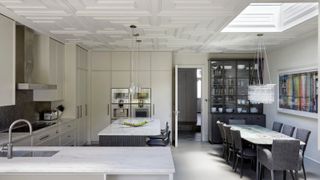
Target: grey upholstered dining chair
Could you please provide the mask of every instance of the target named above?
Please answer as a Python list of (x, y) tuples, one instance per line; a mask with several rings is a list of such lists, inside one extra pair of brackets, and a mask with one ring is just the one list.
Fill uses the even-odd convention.
[(241, 134), (239, 130), (234, 130), (232, 129), (230, 130), (233, 142), (234, 150), (234, 158), (235, 162), (233, 165), (234, 171), (236, 172), (238, 165), (239, 157), (241, 162), (240, 173), (240, 178), (242, 178), (243, 174), (243, 160), (245, 159), (249, 159), (250, 161), (251, 159), (252, 165), (256, 157), (256, 152), (254, 149), (250, 148), (245, 148), (242, 141)]
[(247, 122), (243, 119), (229, 119), (229, 124), (232, 125), (245, 125), (246, 123)]
[(150, 136), (147, 138), (152, 139), (164, 139), (167, 132), (168, 134), (169, 130), (169, 125), (167, 121), (166, 124), (166, 125), (165, 129), (161, 129), (161, 134), (160, 135)]
[(295, 127), (288, 125), (284, 124), (282, 129), (281, 133), (286, 135), (292, 137), (295, 129)]
[[(299, 140), (277, 139), (278, 140), (273, 140), (272, 148), (271, 152), (268, 148), (264, 148), (258, 147), (258, 150), (257, 159), (259, 166), (259, 179), (261, 179), (261, 170), (265, 167), (270, 170), (271, 174), (271, 180), (274, 180), (274, 175), (275, 171), (282, 171), (284, 175), (284, 179), (285, 179), (287, 170), (289, 170), (293, 179), (298, 179), (298, 177), (297, 173), (299, 169), (299, 154), (300, 142)], [(293, 170), (295, 173), (295, 175), (293, 175)]]
[(279, 122), (275, 121), (274, 120), (272, 130), (278, 132), (280, 132), (282, 128), (283, 124)]
[(167, 131), (169, 132), (165, 133), (165, 135), (163, 139), (151, 139), (147, 141), (147, 145), (150, 146), (168, 146), (170, 143), (170, 137), (171, 131)]
[(216, 123), (219, 129), (220, 134), (222, 139), (223, 147), (223, 152), (222, 156), (223, 158), (227, 158), (227, 150), (228, 152), (227, 147), (227, 145), (225, 137), (225, 135), (223, 127), (224, 123), (219, 121), (216, 122)]
[(226, 153), (227, 156), (226, 161), (229, 162), (231, 153), (233, 152), (232, 141), (230, 129), (231, 129), (231, 126), (224, 124), (223, 127), (225, 137), (226, 141), (226, 145), (227, 151), (226, 150), (227, 155)]
[(302, 168), (303, 172), (304, 178), (306, 180), (306, 175), (304, 163), (304, 156), (305, 152), (308, 142), (311, 132), (311, 131), (305, 129), (297, 128), (296, 135), (296, 139), (298, 139), (306, 144), (305, 145), (300, 146), (299, 158), (300, 158), (300, 164)]

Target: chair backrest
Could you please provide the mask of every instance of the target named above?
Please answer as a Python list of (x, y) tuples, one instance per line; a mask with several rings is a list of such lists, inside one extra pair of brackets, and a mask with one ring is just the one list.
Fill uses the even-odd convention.
[(299, 168), (299, 155), (300, 141), (298, 140), (278, 139), (277, 140), (273, 140), (272, 149), (272, 160), (273, 170), (298, 170)]
[(170, 137), (171, 131), (168, 131), (168, 134), (167, 132), (163, 141), (165, 145), (168, 145), (170, 142)]
[(232, 144), (231, 131), (230, 133), (231, 126), (227, 125), (223, 125), (223, 128), (225, 136), (226, 141), (228, 144)]
[(219, 129), (221, 137), (224, 143), (225, 141), (226, 143), (225, 135), (223, 127), (224, 124), (222, 122), (218, 121), (217, 120), (217, 125)]
[(169, 130), (169, 126), (168, 122), (166, 122), (166, 126), (165, 131), (168, 132)]
[(296, 135), (296, 139), (300, 139), (299, 140), (304, 142), (306, 144), (302, 146), (300, 146), (302, 151), (302, 155), (304, 155), (308, 142), (311, 132), (311, 131), (304, 129), (300, 128), (297, 128)]
[(281, 129), (283, 125), (282, 123), (274, 121), (273, 124), (272, 130), (277, 132), (281, 132)]
[(231, 133), (233, 144), (235, 149), (241, 151), (242, 151), (242, 141), (241, 134), (239, 130), (235, 130), (231, 129), (230, 131)]
[(243, 119), (229, 119), (229, 124), (232, 125), (245, 125), (246, 123), (247, 122)]
[(284, 124), (286, 125), (283, 125), (283, 127), (281, 133), (286, 135), (292, 137), (295, 129), (295, 127), (288, 125)]

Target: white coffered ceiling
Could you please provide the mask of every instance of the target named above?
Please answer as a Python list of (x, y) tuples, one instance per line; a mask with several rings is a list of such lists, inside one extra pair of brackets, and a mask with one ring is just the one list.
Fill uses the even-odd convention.
[[(221, 32), (237, 15), (251, 3), (269, 3), (300, 2), (296, 0), (186, 0), (0, 0), (0, 13), (4, 14), (36, 30), (47, 34), (63, 42), (72, 42), (77, 43), (89, 49), (118, 50), (128, 50), (131, 46), (130, 30), (129, 25), (133, 24), (137, 25), (142, 40), (141, 49), (146, 50), (192, 51), (207, 52), (249, 52), (255, 50), (256, 38), (256, 33), (239, 33)], [(271, 47), (275, 47), (308, 33), (316, 30), (318, 25), (315, 17), (301, 24), (282, 32), (268, 33), (265, 36), (267, 45)], [(299, 0), (303, 2), (318, 2), (315, 0)]]

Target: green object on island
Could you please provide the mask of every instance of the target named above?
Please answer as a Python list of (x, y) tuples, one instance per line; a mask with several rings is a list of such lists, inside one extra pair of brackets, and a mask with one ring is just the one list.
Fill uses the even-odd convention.
[(128, 126), (135, 127), (139, 127), (144, 125), (148, 123), (148, 121), (143, 121), (141, 122), (136, 123), (128, 122), (124, 122), (123, 124)]

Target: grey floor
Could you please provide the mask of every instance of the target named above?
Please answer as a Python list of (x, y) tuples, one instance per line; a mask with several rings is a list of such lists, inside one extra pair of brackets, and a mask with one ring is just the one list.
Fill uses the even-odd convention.
[[(176, 171), (174, 175), (174, 180), (212, 180), (216, 179), (227, 180), (239, 180), (240, 178), (239, 174), (232, 171), (231, 166), (227, 164), (225, 160), (220, 157), (221, 151), (222, 150), (220, 145), (214, 145), (200, 141), (201, 134), (199, 133), (194, 134), (186, 133), (179, 133), (179, 145), (177, 148), (173, 148), (173, 155)], [(320, 180), (320, 165), (313, 163), (312, 161), (306, 160), (307, 178), (309, 180)], [(243, 180), (255, 179), (255, 172), (250, 168), (250, 164), (249, 162), (245, 164)], [(270, 179), (268, 176), (268, 172), (266, 171), (265, 179)], [(302, 172), (300, 172), (300, 179), (304, 179), (302, 177)], [(286, 179), (290, 180), (289, 173)], [(283, 179), (278, 177), (277, 179)]]

